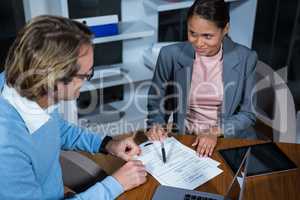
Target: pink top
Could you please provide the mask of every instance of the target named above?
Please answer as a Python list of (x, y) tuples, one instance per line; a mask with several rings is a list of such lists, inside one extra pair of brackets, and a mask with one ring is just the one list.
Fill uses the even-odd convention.
[(187, 109), (186, 126), (187, 130), (192, 133), (199, 133), (209, 129), (211, 125), (216, 125), (218, 121), (218, 112), (221, 105), (223, 101), (223, 80), (222, 76), (223, 70), (223, 52), (222, 47), (219, 52), (215, 55), (210, 57), (200, 56), (196, 54), (196, 58), (194, 62), (193, 69), (192, 79), (189, 97), (189, 104)]

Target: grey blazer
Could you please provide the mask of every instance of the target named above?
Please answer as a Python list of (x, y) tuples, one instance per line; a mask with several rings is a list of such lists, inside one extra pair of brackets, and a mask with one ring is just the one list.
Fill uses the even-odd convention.
[[(183, 42), (161, 48), (148, 97), (148, 126), (155, 124), (165, 124), (168, 120), (171, 114), (173, 114), (173, 121), (176, 126), (179, 133), (185, 133), (185, 121), (190, 87), (195, 53), (194, 49), (189, 42)], [(256, 117), (252, 109), (256, 103), (256, 98), (254, 93), (255, 79), (255, 71), (257, 59), (257, 54), (246, 47), (233, 42), (230, 38), (225, 37), (223, 43), (223, 68), (224, 98), (222, 108), (221, 121), (225, 137), (232, 137), (253, 138), (253, 135), (246, 134), (245, 130), (255, 124)]]

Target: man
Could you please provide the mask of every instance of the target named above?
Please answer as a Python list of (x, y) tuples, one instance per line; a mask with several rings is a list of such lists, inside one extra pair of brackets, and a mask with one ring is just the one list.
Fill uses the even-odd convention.
[(91, 31), (84, 25), (66, 18), (51, 16), (40, 16), (33, 19), (20, 31), (8, 54), (5, 65), (5, 71), (0, 76), (0, 164), (0, 199), (6, 200), (25, 199), (63, 199), (64, 191), (59, 160), (60, 150), (79, 150), (93, 153), (106, 152), (124, 159), (128, 162), (111, 176), (96, 184), (84, 192), (76, 195), (73, 199), (114, 199), (123, 192), (139, 185), (145, 182), (147, 173), (141, 162), (137, 161), (128, 161), (135, 155), (139, 154), (140, 150), (131, 138), (116, 140), (109, 137), (102, 138), (97, 134), (89, 132), (73, 125), (62, 119), (58, 113), (55, 105), (62, 100), (69, 100), (77, 98), (84, 81), (91, 78), (93, 71), (93, 50), (91, 40)]

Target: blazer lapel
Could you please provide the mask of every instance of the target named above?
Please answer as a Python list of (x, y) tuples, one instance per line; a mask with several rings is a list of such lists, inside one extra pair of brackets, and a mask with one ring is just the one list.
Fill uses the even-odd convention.
[(194, 57), (195, 53), (193, 48), (191, 44), (190, 43), (186, 43), (182, 50), (179, 52), (182, 52), (178, 56), (177, 65), (175, 65), (174, 72), (174, 78), (175, 82), (179, 83), (179, 86), (181, 91), (178, 92), (179, 96), (178, 101), (182, 101), (181, 102), (177, 102), (179, 109), (177, 113), (177, 123), (179, 127), (178, 127), (180, 132), (184, 133), (185, 131), (185, 127), (184, 123), (185, 121), (188, 102), (189, 98), (189, 94), (192, 76)]
[(236, 90), (239, 84), (240, 80), (240, 72), (239, 67), (240, 59), (238, 55), (234, 49), (235, 45), (229, 38), (225, 37), (224, 39), (223, 46), (223, 73), (224, 93), (223, 112), (226, 116), (230, 115), (232, 111), (232, 107), (236, 94)]

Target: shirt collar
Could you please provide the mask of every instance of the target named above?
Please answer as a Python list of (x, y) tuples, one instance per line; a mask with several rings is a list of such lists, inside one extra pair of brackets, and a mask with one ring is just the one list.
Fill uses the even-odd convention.
[(19, 95), (19, 94), (15, 89), (10, 87), (6, 84), (5, 84), (2, 91), (2, 97), (8, 101), (17, 111), (19, 113), (21, 117), (24, 121), (28, 129), (30, 134), (32, 134), (36, 131), (47, 122), (50, 118), (50, 113), (52, 113), (57, 107), (57, 105), (53, 105), (44, 110), (37, 103)]

